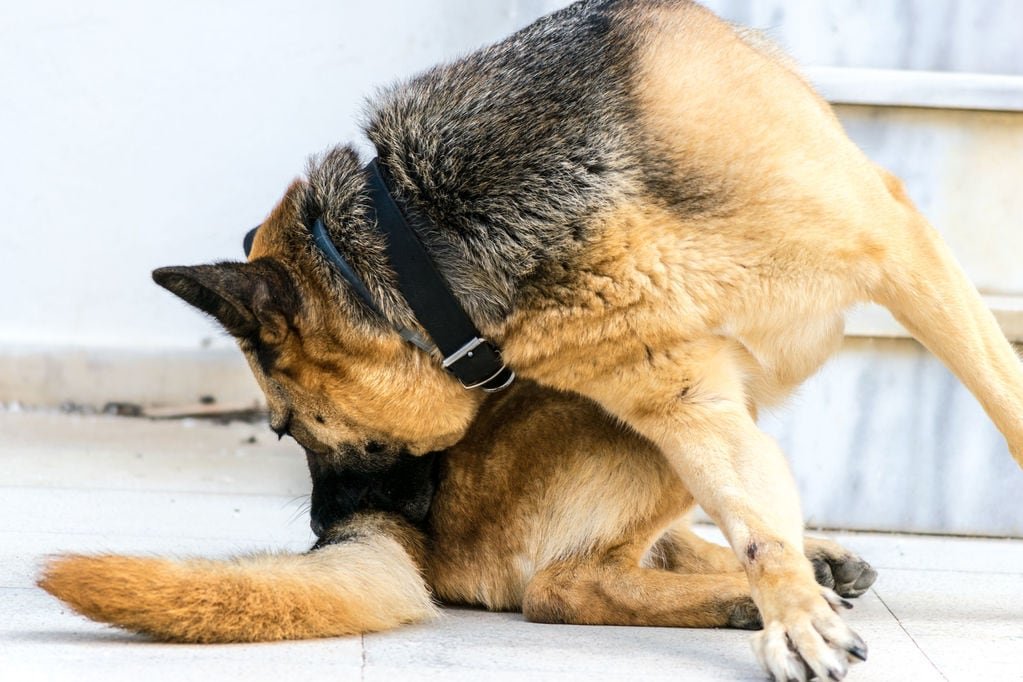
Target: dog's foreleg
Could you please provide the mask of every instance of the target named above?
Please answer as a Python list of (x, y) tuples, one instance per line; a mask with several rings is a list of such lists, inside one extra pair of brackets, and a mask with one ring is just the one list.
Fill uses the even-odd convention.
[(782, 452), (770, 438), (758, 430), (741, 402), (726, 412), (721, 405), (691, 409), (682, 422), (677, 440), (664, 433), (661, 442), (696, 498), (724, 532), (749, 577), (752, 593), (764, 619), (764, 631), (754, 638), (754, 648), (764, 667), (778, 679), (800, 679), (803, 662), (822, 679), (841, 679), (847, 671), (850, 657), (864, 658), (866, 651), (863, 641), (844, 622), (835, 610), (844, 603), (829, 589), (818, 586), (813, 569), (804, 554), (801, 518), (797, 492)]
[(741, 352), (725, 340), (716, 337), (673, 348), (664, 362), (639, 363), (619, 370), (613, 391), (605, 391), (597, 397), (637, 430), (658, 445), (693, 496), (724, 533), (749, 578), (752, 595), (762, 614), (765, 630), (754, 638), (755, 649), (763, 665), (777, 680), (804, 679), (804, 664), (823, 679), (842, 679), (851, 659), (866, 656), (864, 643), (835, 611), (845, 603), (832, 591), (817, 584), (811, 564), (804, 555), (802, 517), (796, 489), (783, 454), (771, 438), (758, 429), (747, 408)]
[(1001, 331), (996, 321), (940, 236), (917, 211), (905, 195), (898, 180), (886, 174), (888, 189), (897, 200), (890, 245), (887, 251), (882, 282), (875, 296), (876, 301), (886, 306), (907, 330), (945, 363), (978, 399), (992, 420), (1006, 438), (1013, 457), (1023, 467), (1023, 371), (1019, 359)]

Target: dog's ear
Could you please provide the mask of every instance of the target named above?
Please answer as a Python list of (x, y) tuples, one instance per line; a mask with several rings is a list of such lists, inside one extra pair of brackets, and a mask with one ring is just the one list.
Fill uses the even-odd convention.
[(298, 312), (298, 296), (293, 282), (283, 267), (271, 261), (262, 260), (249, 263), (227, 262), (209, 265), (163, 267), (153, 271), (152, 275), (155, 282), (178, 296), (191, 305), (214, 317), (235, 338), (258, 339), (272, 343), (282, 341)]

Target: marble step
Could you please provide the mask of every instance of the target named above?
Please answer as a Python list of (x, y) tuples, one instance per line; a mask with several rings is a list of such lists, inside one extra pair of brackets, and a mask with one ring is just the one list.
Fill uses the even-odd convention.
[(878, 69), (818, 66), (802, 68), (803, 72), (825, 98), (834, 104), (992, 111), (1023, 112), (1023, 76), (1011, 75), (889, 69)]

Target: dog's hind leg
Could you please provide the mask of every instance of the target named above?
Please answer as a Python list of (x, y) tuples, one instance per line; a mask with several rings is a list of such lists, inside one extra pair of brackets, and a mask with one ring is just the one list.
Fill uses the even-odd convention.
[(680, 573), (727, 573), (743, 571), (743, 567), (731, 549), (702, 539), (690, 529), (688, 519), (675, 523), (659, 540), (650, 551), (650, 564), (658, 568)]
[(859, 597), (871, 587), (876, 579), (877, 573), (870, 564), (854, 553), (836, 542), (819, 538), (805, 537), (804, 542), (805, 554), (812, 564), (817, 582), (822, 585), (834, 589), (841, 597), (850, 598)]
[[(690, 529), (688, 521), (682, 521), (670, 528), (657, 542), (651, 552), (651, 563), (654, 567), (681, 573), (726, 573), (740, 571), (744, 568), (730, 548), (704, 540)], [(842, 597), (853, 598), (861, 596), (876, 580), (877, 574), (870, 564), (850, 550), (833, 541), (810, 537), (804, 537), (804, 555), (811, 561), (818, 584), (833, 589)]]
[(992, 420), (1006, 438), (1013, 457), (1023, 467), (1023, 372), (1019, 359), (973, 285), (968, 279), (945, 243), (907, 198), (899, 180), (881, 170), (890, 194), (896, 199), (894, 221), (881, 284), (874, 296), (875, 300), (888, 308), (910, 332), (949, 367), (978, 399)]
[(748, 580), (742, 572), (723, 574), (680, 574), (662, 570), (642, 568), (617, 561), (597, 564), (567, 560), (548, 567), (533, 577), (526, 589), (523, 601), (523, 613), (528, 620), (536, 622), (590, 625), (614, 625), (688, 627), (727, 627), (754, 629), (761, 627), (759, 613), (750, 595)]

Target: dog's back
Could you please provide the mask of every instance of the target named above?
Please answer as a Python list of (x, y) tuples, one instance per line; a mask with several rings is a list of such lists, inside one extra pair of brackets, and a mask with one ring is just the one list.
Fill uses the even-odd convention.
[(572, 262), (599, 231), (601, 218), (631, 196), (646, 195), (680, 215), (703, 215), (720, 209), (722, 194), (719, 180), (702, 173), (681, 174), (666, 140), (658, 140), (642, 119), (644, 90), (649, 87), (641, 70), (648, 43), (668, 31), (679, 45), (694, 41), (708, 26), (721, 33), (720, 23), (708, 11), (688, 0), (584, 0), (543, 18), (505, 40), (401, 83), (371, 101), (367, 134), (393, 176), (395, 195), (402, 199), (413, 217), (421, 215), (441, 229), (423, 234), (448, 282), (476, 321), (498, 321), (515, 306), (522, 286), (545, 286), (551, 263)]

